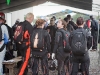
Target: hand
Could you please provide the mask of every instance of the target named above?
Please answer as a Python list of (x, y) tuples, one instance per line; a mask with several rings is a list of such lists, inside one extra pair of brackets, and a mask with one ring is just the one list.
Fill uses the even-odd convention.
[(48, 58), (50, 58), (50, 53), (48, 53)]
[(52, 59), (55, 59), (55, 53), (52, 53)]
[(20, 44), (21, 44), (21, 42), (17, 42)]
[(0, 44), (2, 43), (1, 41)]
[(30, 54), (30, 57), (32, 57), (32, 54)]

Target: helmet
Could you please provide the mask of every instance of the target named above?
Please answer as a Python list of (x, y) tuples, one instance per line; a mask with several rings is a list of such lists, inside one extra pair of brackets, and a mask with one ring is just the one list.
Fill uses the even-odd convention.
[(0, 19), (1, 17), (4, 21), (5, 19), (5, 14), (2, 12), (0, 12)]
[(49, 60), (49, 64), (47, 65), (49, 65), (49, 69), (52, 70), (52, 71), (57, 69), (58, 65), (57, 60), (55, 59), (51, 60)]

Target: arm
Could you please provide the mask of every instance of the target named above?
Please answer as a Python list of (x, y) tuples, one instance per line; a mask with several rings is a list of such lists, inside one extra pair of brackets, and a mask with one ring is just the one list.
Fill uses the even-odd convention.
[(48, 32), (49, 34), (50, 31), (49, 26), (47, 26), (46, 29)]
[(77, 29), (77, 25), (72, 21), (70, 21), (69, 24), (71, 24), (75, 30)]
[(53, 53), (57, 53), (56, 52), (58, 48), (61, 35), (61, 32), (56, 32), (55, 38), (55, 42), (54, 46)]
[[(2, 39), (6, 38), (6, 44), (8, 42), (9, 36), (7, 27), (4, 25), (1, 26), (2, 32)], [(0, 43), (1, 45), (1, 41)], [(5, 41), (4, 42), (5, 44)]]
[(4, 33), (6, 35), (9, 40), (9, 36), (7, 27), (4, 25), (1, 26), (2, 30), (2, 34), (4, 39)]
[(71, 47), (71, 45), (72, 33), (69, 37), (69, 44)]
[(92, 38), (91, 34), (89, 30), (87, 33), (87, 48), (90, 49), (93, 43), (93, 36)]
[(26, 26), (28, 31), (29, 31), (29, 35), (31, 35), (33, 31), (33, 28), (31, 24)]
[(51, 51), (50, 40), (51, 42), (50, 36), (48, 32), (46, 32), (46, 35), (45, 39), (47, 40), (45, 40), (48, 52), (49, 54)]
[(98, 32), (99, 27), (98, 29), (98, 27), (99, 23), (95, 20), (95, 24)]
[(71, 24), (71, 33), (74, 29), (72, 25)]

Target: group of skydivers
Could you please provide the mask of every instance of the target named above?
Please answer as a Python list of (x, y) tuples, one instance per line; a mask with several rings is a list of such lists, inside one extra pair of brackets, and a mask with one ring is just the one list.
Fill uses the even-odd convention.
[[(94, 22), (95, 21), (91, 15), (90, 20), (89, 18), (90, 25), (89, 27), (83, 18), (84, 17), (78, 17), (76, 21), (76, 25), (72, 20), (70, 15), (68, 15), (63, 19), (59, 19), (55, 24), (56, 18), (53, 16), (50, 20), (50, 24), (46, 25), (47, 24), (46, 20), (42, 19), (37, 19), (34, 26), (32, 27), (31, 23), (32, 23), (34, 19), (34, 15), (32, 13), (28, 13), (27, 15), (26, 13), (25, 21), (16, 23), (17, 24), (12, 27), (13, 28), (14, 36), (13, 34), (14, 41), (16, 44), (16, 48), (18, 56), (22, 56), (22, 58), (23, 60), (17, 64), (18, 68), (20, 68), (18, 75), (27, 75), (28, 69), (28, 65), (30, 65), (32, 71), (32, 75), (38, 75), (39, 69), (39, 60), (41, 60), (41, 67), (43, 75), (49, 75), (49, 67), (51, 67), (52, 66), (48, 66), (48, 61), (57, 59), (57, 62), (55, 63), (58, 71), (58, 75), (77, 75), (79, 71), (80, 73), (81, 71), (82, 75), (89, 75), (89, 70), (90, 60), (88, 51), (92, 46), (92, 51), (95, 51), (97, 48), (96, 40), (98, 39), (94, 39), (94, 37), (96, 38), (97, 32), (98, 31)], [(93, 30), (93, 34), (91, 37), (92, 32)], [(94, 34), (95, 32), (95, 36)], [(52, 65), (53, 67), (53, 64)]]
[[(38, 74), (39, 60), (41, 60), (41, 65), (42, 63), (41, 67), (44, 75), (49, 75), (49, 69), (48, 62), (50, 59), (54, 59), (56, 58), (58, 62), (57, 71), (58, 69), (58, 75), (63, 75), (68, 74), (73, 75), (77, 75), (77, 74), (79, 71), (79, 64), (81, 64), (80, 66), (80, 70), (81, 70), (83, 75), (89, 75), (89, 67), (90, 61), (88, 53), (89, 48), (92, 46), (92, 42), (90, 30), (89, 29), (87, 30), (83, 28), (85, 23), (84, 24), (84, 19), (81, 17), (78, 18), (76, 22), (77, 24), (77, 26), (75, 25), (73, 21), (71, 21), (71, 17), (69, 14), (67, 17), (63, 19), (59, 19), (57, 23), (55, 23), (55, 17), (52, 17), (50, 20), (50, 24), (46, 27), (45, 28), (46, 21), (42, 19), (38, 19), (35, 24), (33, 29), (32, 30), (31, 36), (30, 38), (31, 42), (30, 40), (31, 54), (32, 54), (30, 63), (31, 63), (32, 74), (35, 75), (37, 75)], [(84, 35), (85, 35), (87, 43), (85, 43), (85, 48), (81, 49), (84, 51), (83, 49), (85, 49), (86, 50), (84, 54), (83, 55), (79, 54), (80, 55), (74, 55), (73, 50), (70, 49), (70, 52), (68, 49), (68, 51), (64, 49), (64, 34), (69, 36), (68, 37), (72, 36), (70, 35), (75, 33), (73, 32), (78, 32), (78, 31), (80, 32), (81, 31), (85, 33)], [(28, 58), (28, 56), (26, 57), (23, 55), (23, 51), (24, 50), (19, 49), (18, 50), (22, 51), (21, 54), (22, 52), (23, 57), (27, 58)], [(27, 72), (26, 70), (24, 71), (20, 70), (19, 75), (21, 75), (22, 72)], [(84, 44), (85, 39), (79, 39), (83, 42), (81, 43)], [(68, 40), (68, 42), (65, 41), (66, 44), (70, 44)], [(30, 29), (28, 25), (28, 27), (30, 31), (31, 30), (31, 26)], [(83, 37), (81, 34), (80, 37)], [(27, 55), (28, 50), (27, 52), (25, 52)], [(25, 63), (26, 60), (24, 60), (24, 63)], [(87, 45), (89, 46), (87, 49)], [(22, 47), (18, 47), (16, 48), (20, 48)], [(26, 24), (28, 23), (23, 22)], [(71, 39), (69, 38), (68, 38), (69, 40)], [(20, 43), (19, 46), (21, 46)], [(22, 68), (25, 66), (24, 64), (23, 67)], [(25, 47), (24, 45), (23, 48)], [(67, 38), (66, 36), (65, 38)], [(24, 73), (23, 75), (25, 75)], [(77, 38), (76, 39), (77, 41)]]

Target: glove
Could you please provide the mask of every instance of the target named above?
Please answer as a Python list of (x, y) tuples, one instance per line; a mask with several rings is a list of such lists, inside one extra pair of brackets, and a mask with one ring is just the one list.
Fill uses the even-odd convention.
[(5, 33), (4, 35), (4, 44), (7, 44), (9, 41)]
[(55, 59), (55, 53), (52, 53), (52, 59)]

